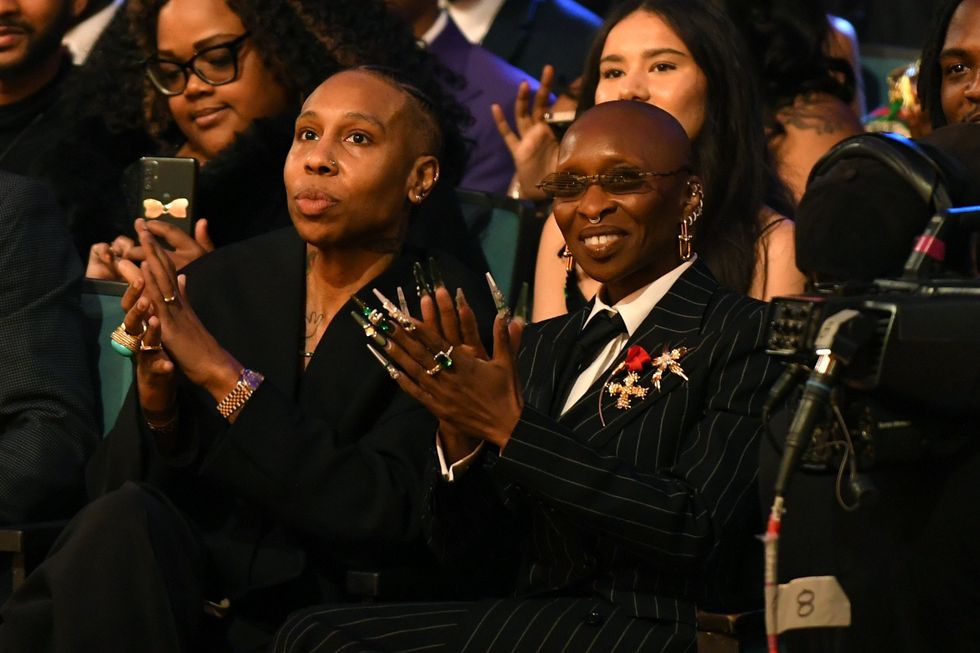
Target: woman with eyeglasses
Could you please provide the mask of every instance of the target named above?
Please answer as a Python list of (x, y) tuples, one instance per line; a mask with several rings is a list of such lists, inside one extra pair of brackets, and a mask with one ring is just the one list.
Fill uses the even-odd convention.
[[(693, 143), (695, 158), (704, 183), (704, 214), (697, 237), (698, 249), (721, 284), (759, 299), (802, 291), (804, 279), (795, 266), (792, 222), (784, 217), (792, 212), (789, 196), (769, 165), (761, 103), (754, 71), (746, 62), (749, 56), (731, 22), (710, 0), (628, 0), (618, 5), (600, 30), (585, 65), (578, 111), (609, 100), (627, 99), (650, 103), (669, 112), (682, 123)], [(564, 242), (555, 222), (549, 219), (544, 227), (538, 253), (533, 311), (535, 321), (572, 310), (594, 294), (598, 285), (562, 254)], [(540, 93), (531, 102), (526, 93), (517, 103), (519, 136), (513, 133), (498, 111), (498, 124), (516, 159), (522, 192), (532, 188), (551, 169), (557, 144), (545, 122), (546, 96)]]
[[(408, 29), (378, 1), (321, 3), (308, 0), (269, 3), (256, 0), (133, 0), (119, 15), (82, 74), (78, 92), (80, 152), (76, 157), (70, 143), (66, 162), (54, 162), (66, 184), (79, 186), (76, 195), (83, 198), (75, 232), (104, 241), (89, 252), (88, 276), (118, 278), (122, 272), (131, 278), (143, 253), (133, 239), (132, 221), (140, 211), (139, 202), (121, 202), (124, 195), (132, 195), (137, 184), (120, 170), (146, 154), (196, 158), (200, 166), (195, 214), (199, 218), (192, 237), (161, 221), (150, 221), (151, 232), (175, 248), (169, 255), (179, 268), (213, 248), (289, 224), (281, 183), (281, 167), (290, 143), (291, 125), (303, 98), (325, 78), (344, 66), (359, 64), (389, 65), (424, 79), (434, 74)], [(467, 235), (456, 207), (444, 208), (466, 152), (461, 140), (446, 157), (446, 186), (432, 198), (441, 210), (429, 206), (413, 227), (413, 241), (434, 241), (477, 269), (485, 265), (476, 243)], [(80, 157), (92, 159), (96, 165), (79, 169)], [(455, 115), (463, 115), (461, 106), (446, 108)], [(447, 214), (431, 220), (428, 212)]]

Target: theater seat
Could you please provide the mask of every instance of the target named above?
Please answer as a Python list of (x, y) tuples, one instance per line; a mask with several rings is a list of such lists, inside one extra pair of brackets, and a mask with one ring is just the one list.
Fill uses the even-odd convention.
[(764, 610), (728, 614), (699, 611), (697, 615), (698, 625), (697, 653), (765, 653)]
[(456, 191), (466, 226), (479, 242), (495, 280), (511, 306), (515, 306), (521, 286), (525, 282), (530, 285), (533, 280), (535, 261), (542, 223), (536, 216), (532, 204), (502, 196), (496, 196), (483, 192), (460, 189)]
[(84, 279), (82, 287), (81, 303), (90, 327), (90, 342), (94, 341), (97, 358), (92, 364), (97, 366), (98, 391), (101, 401), (101, 416), (104, 436), (110, 431), (127, 395), (133, 379), (132, 361), (117, 354), (110, 346), (110, 336), (113, 330), (122, 323), (124, 316), (120, 301), (127, 287), (127, 283), (121, 282), (90, 279)]

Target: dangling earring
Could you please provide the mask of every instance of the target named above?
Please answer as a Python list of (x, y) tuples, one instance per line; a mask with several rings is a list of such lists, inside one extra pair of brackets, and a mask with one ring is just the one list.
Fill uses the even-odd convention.
[(679, 255), (682, 261), (687, 261), (691, 259), (693, 255), (692, 246), (693, 236), (691, 228), (701, 216), (703, 212), (703, 192), (700, 184), (692, 184), (691, 197), (697, 197), (697, 204), (691, 212), (691, 213), (683, 218), (679, 225), (680, 232), (678, 236), (679, 244)]
[(559, 256), (564, 259), (565, 271), (569, 272), (573, 271), (575, 263), (571, 250), (566, 245)]

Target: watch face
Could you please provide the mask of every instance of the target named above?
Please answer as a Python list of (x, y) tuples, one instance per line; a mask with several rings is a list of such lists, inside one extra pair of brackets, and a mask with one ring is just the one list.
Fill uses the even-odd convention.
[(261, 373), (248, 369), (244, 369), (241, 378), (241, 380), (253, 390), (257, 389), (264, 379), (264, 377)]

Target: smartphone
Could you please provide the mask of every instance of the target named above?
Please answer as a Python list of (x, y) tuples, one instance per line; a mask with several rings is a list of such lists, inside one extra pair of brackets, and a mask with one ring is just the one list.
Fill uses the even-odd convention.
[(175, 157), (144, 157), (139, 160), (139, 213), (147, 220), (161, 220), (169, 223), (191, 235), (194, 217), (195, 198), (198, 170), (198, 164), (195, 158)]
[(556, 138), (560, 141), (563, 137), (565, 133), (574, 120), (575, 116), (575, 111), (562, 111), (553, 113), (549, 112), (545, 114), (544, 119), (553, 132)]

